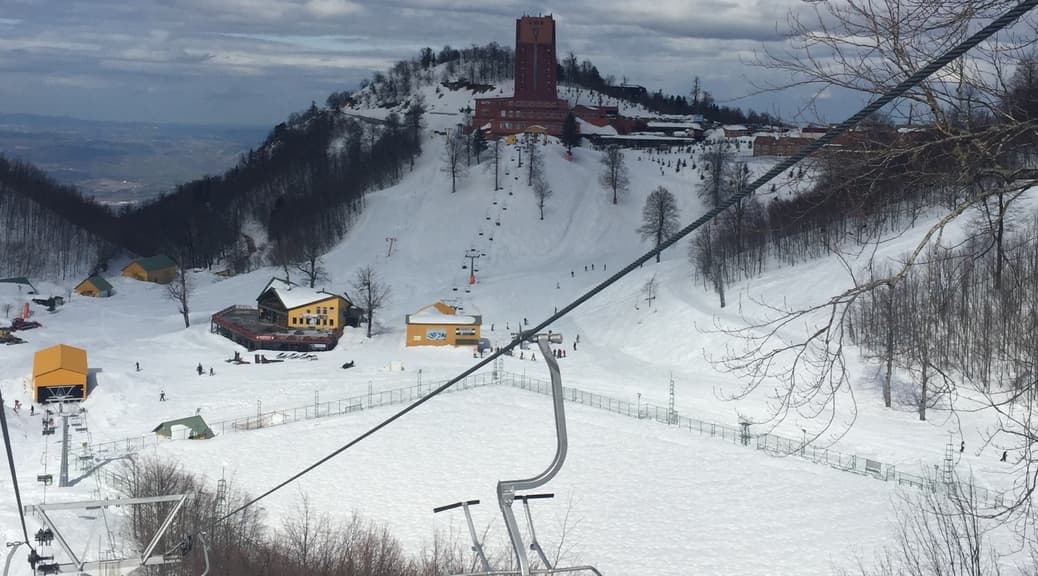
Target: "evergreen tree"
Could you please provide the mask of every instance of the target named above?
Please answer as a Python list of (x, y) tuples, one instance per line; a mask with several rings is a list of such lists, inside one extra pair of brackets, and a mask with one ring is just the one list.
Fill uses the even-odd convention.
[(474, 130), (470, 139), (470, 143), (471, 149), (476, 158), (476, 163), (479, 164), (481, 160), (481, 154), (489, 147), (485, 135), (481, 129)]
[(561, 139), (570, 151), (574, 147), (579, 145), (581, 139), (575, 115), (571, 111), (567, 116), (562, 127)]

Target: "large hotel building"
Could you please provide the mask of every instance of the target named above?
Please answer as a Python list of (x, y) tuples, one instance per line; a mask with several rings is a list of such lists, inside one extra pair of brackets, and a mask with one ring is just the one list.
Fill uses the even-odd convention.
[(546, 133), (557, 136), (561, 135), (563, 123), (569, 111), (568, 102), (557, 97), (556, 30), (552, 16), (524, 16), (516, 21), (515, 67), (514, 76), (514, 97), (477, 98), (472, 128), (484, 130), (498, 136), (523, 132), (540, 126)]

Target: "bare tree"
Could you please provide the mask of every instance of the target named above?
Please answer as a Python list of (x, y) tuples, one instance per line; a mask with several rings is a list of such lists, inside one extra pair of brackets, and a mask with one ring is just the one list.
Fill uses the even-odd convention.
[[(673, 194), (663, 186), (659, 186), (648, 195), (643, 211), (643, 225), (637, 229), (643, 239), (652, 239), (657, 248), (666, 240), (675, 234), (680, 228), (679, 213), (676, 200)], [(660, 253), (656, 253), (656, 262), (660, 263)]]
[(543, 155), (538, 144), (538, 139), (535, 134), (533, 137), (527, 137), (525, 144), (528, 160), (527, 166), (528, 178), (527, 186), (532, 186), (537, 178), (541, 177), (543, 173)]
[(373, 266), (366, 266), (357, 271), (355, 278), (351, 285), (353, 289), (358, 296), (359, 302), (364, 309), (367, 319), (367, 337), (371, 339), (375, 314), (386, 304), (391, 292), (390, 286), (381, 282)]
[(310, 288), (314, 288), (318, 281), (325, 282), (328, 280), (327, 272), (324, 265), (320, 248), (318, 242), (307, 242), (303, 248), (302, 253), (303, 260), (295, 264), (296, 269), (300, 271), (306, 279)]
[(466, 140), (460, 133), (460, 131), (453, 131), (449, 129), (446, 131), (443, 152), (443, 171), (450, 175), (451, 181), (451, 192), (455, 193), (458, 180), (464, 177), (467, 173), (468, 166), (463, 161), (463, 155), (468, 148)]
[(619, 197), (626, 194), (629, 189), (629, 179), (626, 165), (624, 159), (624, 153), (619, 147), (614, 145), (607, 148), (601, 161), (603, 168), (599, 181), (602, 186), (612, 192), (612, 204), (618, 204)]
[[(897, 512), (897, 523), (894, 543), (880, 551), (873, 568), (861, 567), (860, 576), (996, 576), (1001, 573), (1002, 555), (991, 538), (991, 531), (997, 524), (988, 515), (971, 479), (963, 481), (957, 477), (938, 478), (930, 474), (925, 477), (926, 488), (905, 494)], [(1035, 573), (1035, 566), (1019, 572), (1023, 575)]]
[(178, 265), (176, 275), (170, 283), (166, 284), (167, 293), (167, 297), (176, 304), (178, 312), (181, 314), (186, 328), (190, 327), (190, 300), (194, 290), (193, 280), (190, 278), (182, 267)]
[[(912, 330), (872, 331), (871, 340), (893, 358), (899, 358), (924, 386), (916, 399), (920, 415), (955, 381), (969, 381), (982, 371), (996, 380), (989, 390), (978, 386), (988, 405), (1002, 416), (997, 435), (1020, 460), (1015, 509), (1028, 508), (1038, 480), (1035, 422), (1028, 415), (1018, 420), (1004, 415), (1030, 413), (1038, 378), (1016, 371), (990, 373), (975, 360), (1008, 333), (992, 331), (996, 323), (980, 320), (994, 314), (994, 305), (948, 313), (953, 300), (939, 290), (950, 283), (920, 276), (918, 284), (906, 284), (911, 273), (934, 260), (929, 248), (940, 244), (945, 228), (966, 214), (987, 210), (986, 226), (972, 228), (985, 243), (964, 243), (975, 251), (951, 258), (962, 275), (983, 252), (980, 246), (995, 254), (991, 271), (1004, 301), (1011, 256), (997, 245), (1004, 241), (1010, 200), (1038, 182), (1033, 161), (1033, 120), (1012, 114), (1008, 73), (1038, 38), (1032, 16), (952, 64), (947, 70), (915, 87), (887, 114), (897, 122), (922, 111), (927, 126), (900, 134), (878, 123), (846, 138), (844, 154), (822, 153), (836, 167), (849, 167), (842, 177), (827, 179), (789, 215), (814, 225), (802, 235), (836, 241), (826, 245), (827, 253), (842, 260), (852, 286), (816, 304), (796, 308), (767, 306), (768, 317), (725, 331), (742, 339), (742, 345), (727, 352), (718, 365), (741, 376), (747, 385), (732, 396), (741, 397), (763, 384), (774, 393), (773, 416), (779, 420), (791, 413), (824, 420), (827, 428), (837, 422), (836, 403), (856, 398), (843, 354), (862, 327), (851, 320), (852, 307), (882, 291), (895, 298), (887, 312), (874, 311), (872, 318), (905, 318), (916, 322)], [(792, 85), (847, 89), (872, 99), (954, 46), (1009, 5), (1005, 2), (960, 2), (949, 0), (849, 0), (838, 3), (815, 3), (791, 17), (795, 51), (772, 56), (766, 65), (787, 73)], [(870, 273), (881, 267), (869, 258), (883, 242), (912, 224), (924, 209), (940, 216), (906, 257), (885, 273)], [(864, 229), (866, 240), (852, 260), (834, 246), (843, 238), (852, 238)], [(981, 339), (967, 354), (955, 356), (950, 345), (974, 333)], [(854, 214), (858, 219), (818, 218), (816, 206), (838, 214)], [(943, 311), (964, 325), (952, 327), (939, 317)], [(1013, 365), (1008, 355), (991, 363), (996, 367)], [(909, 213), (908, 223), (888, 215)], [(889, 190), (900, 191), (896, 197), (883, 196)]]
[(538, 176), (533, 183), (533, 190), (539, 211), (540, 220), (544, 220), (544, 209), (546, 200), (552, 196), (553, 192), (546, 180), (543, 176)]

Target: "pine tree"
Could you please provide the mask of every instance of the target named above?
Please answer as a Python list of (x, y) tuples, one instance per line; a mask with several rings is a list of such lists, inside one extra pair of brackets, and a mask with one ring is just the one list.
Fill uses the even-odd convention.
[(575, 116), (571, 111), (567, 116), (562, 127), (561, 139), (570, 151), (574, 147), (579, 147), (581, 137)]

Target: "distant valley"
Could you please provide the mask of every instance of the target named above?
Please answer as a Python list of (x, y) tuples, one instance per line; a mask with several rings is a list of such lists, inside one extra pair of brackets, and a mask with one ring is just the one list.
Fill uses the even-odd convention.
[(208, 174), (221, 174), (236, 163), (241, 153), (259, 144), (270, 129), (266, 127), (107, 122), (23, 114), (0, 114), (0, 154), (34, 163), (61, 183), (75, 185), (86, 195), (108, 204), (126, 204), (137, 203), (171, 190), (177, 185)]

